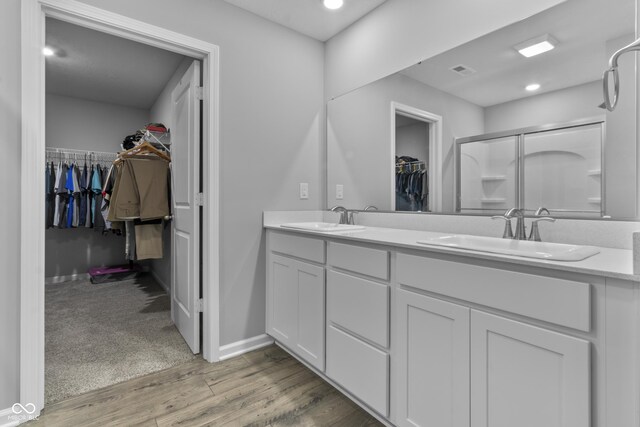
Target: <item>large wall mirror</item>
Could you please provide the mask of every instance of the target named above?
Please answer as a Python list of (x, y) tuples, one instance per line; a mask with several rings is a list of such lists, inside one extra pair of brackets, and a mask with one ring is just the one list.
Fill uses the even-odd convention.
[[(354, 210), (373, 205), (382, 211), (408, 211), (433, 213), (496, 214), (512, 207), (520, 207), (531, 213), (540, 206), (548, 208), (554, 216), (593, 218), (638, 219), (638, 162), (635, 54), (620, 57), (621, 96), (615, 112), (604, 110), (601, 77), (613, 52), (635, 40), (635, 0), (568, 0), (552, 8), (426, 60), (418, 64), (329, 101), (327, 120), (327, 170), (328, 208), (338, 204)], [(525, 48), (536, 45), (546, 52), (531, 56)]]

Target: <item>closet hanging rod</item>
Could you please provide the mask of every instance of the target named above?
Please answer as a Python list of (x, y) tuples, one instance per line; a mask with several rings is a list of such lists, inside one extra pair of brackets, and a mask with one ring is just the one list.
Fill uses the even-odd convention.
[(111, 156), (116, 157), (118, 153), (114, 152), (104, 152), (92, 150), (83, 150), (62, 148), (46, 147), (47, 154), (71, 154), (88, 155), (107, 156)]
[(425, 164), (425, 161), (413, 161), (409, 162), (398, 162), (397, 161), (396, 166), (404, 165), (419, 164)]

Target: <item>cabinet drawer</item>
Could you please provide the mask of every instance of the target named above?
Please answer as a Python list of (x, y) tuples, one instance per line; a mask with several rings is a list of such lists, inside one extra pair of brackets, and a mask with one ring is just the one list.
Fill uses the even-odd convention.
[(337, 243), (333, 242), (329, 242), (328, 247), (328, 264), (342, 269), (385, 280), (389, 280), (389, 252), (387, 251)]
[(588, 332), (590, 328), (590, 285), (586, 283), (497, 269), (398, 253), (396, 279), (400, 284), (472, 302), (560, 325)]
[(270, 232), (269, 237), (269, 250), (319, 263), (325, 263), (325, 242), (322, 240), (274, 232)]
[(389, 286), (334, 271), (328, 271), (327, 278), (327, 315), (329, 320), (367, 339), (384, 347), (388, 347), (389, 333)]
[(387, 354), (329, 325), (327, 332), (327, 375), (351, 393), (383, 416), (388, 416), (388, 387), (389, 363)]

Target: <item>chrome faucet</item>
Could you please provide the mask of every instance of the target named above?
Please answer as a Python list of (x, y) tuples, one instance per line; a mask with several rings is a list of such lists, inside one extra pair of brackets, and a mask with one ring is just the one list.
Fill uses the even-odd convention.
[(351, 213), (345, 207), (341, 206), (335, 206), (330, 209), (330, 211), (334, 212), (338, 212), (340, 213), (339, 224), (348, 224), (353, 221), (353, 216), (349, 214)]
[(517, 218), (515, 236), (514, 234), (513, 239), (518, 240), (527, 240), (526, 231), (524, 221), (524, 215), (523, 210), (515, 208), (511, 208), (505, 212), (504, 217), (509, 219), (509, 220), (515, 216)]
[(377, 211), (379, 209), (375, 206), (373, 205), (369, 205), (364, 208), (364, 211), (368, 211), (373, 210)]
[(549, 216), (550, 212), (545, 207), (540, 207), (535, 211), (534, 216), (539, 218), (532, 220), (531, 231), (528, 240), (533, 241), (541, 241), (541, 238), (539, 232), (538, 222), (542, 221), (555, 222), (555, 219)]

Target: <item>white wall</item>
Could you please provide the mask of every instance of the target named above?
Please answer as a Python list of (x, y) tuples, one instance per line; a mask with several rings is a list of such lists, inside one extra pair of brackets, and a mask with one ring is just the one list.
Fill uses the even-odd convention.
[[(141, 109), (51, 94), (46, 94), (46, 145), (50, 147), (111, 152), (121, 151), (120, 144), (124, 137), (135, 132), (149, 122), (149, 111)], [(124, 238), (109, 233), (105, 235), (91, 229), (79, 228), (77, 229), (48, 229), (45, 233), (45, 277), (51, 277), (86, 273), (90, 267), (124, 264)]]
[(389, 0), (326, 43), (326, 97), (330, 99), (413, 65), (421, 61), (512, 23), (526, 18), (565, 1), (561, 0), (516, 1), (510, 0)]
[[(453, 210), (454, 173), (453, 162), (453, 138), (483, 133), (484, 127), (483, 108), (426, 85), (401, 74), (395, 74), (365, 86), (328, 102), (327, 168), (328, 194), (328, 206), (340, 205), (358, 210), (372, 204), (383, 210), (389, 210), (392, 196), (392, 180), (395, 176), (393, 155), (390, 149), (390, 129), (391, 102), (393, 101), (435, 114), (443, 117), (442, 143), (443, 157), (443, 208), (444, 212)], [(335, 199), (335, 184), (344, 185), (344, 200)]]
[(0, 284), (3, 294), (0, 300), (0, 410), (8, 408), (19, 399), (19, 302), (20, 228), (20, 186), (18, 180), (20, 176), (20, 75), (20, 29), (20, 0), (4, 0), (0, 8), (0, 49), (6, 54), (0, 65), (0, 143), (4, 157), (0, 171), (0, 197), (6, 203), (0, 203), (0, 217), (6, 226), (0, 227), (0, 268), (1, 274)]
[(563, 123), (588, 118), (599, 118), (605, 120), (605, 110), (598, 108), (602, 95), (602, 85), (599, 80), (581, 85), (537, 95), (531, 96), (517, 100), (499, 104), (485, 108), (485, 132), (489, 133), (507, 130), (512, 130), (532, 126)]

